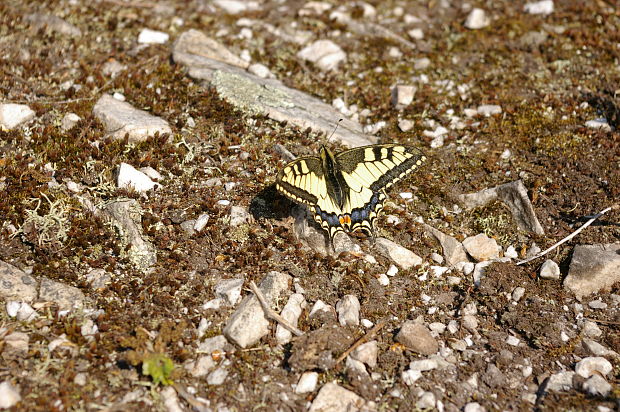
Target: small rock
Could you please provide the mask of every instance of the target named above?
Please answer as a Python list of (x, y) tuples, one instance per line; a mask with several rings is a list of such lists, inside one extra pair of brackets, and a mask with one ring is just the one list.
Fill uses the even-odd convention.
[(242, 13), (248, 11), (258, 10), (259, 6), (258, 2), (254, 1), (227, 0), (214, 0), (213, 4), (227, 12), (229, 14), (234, 15)]
[(196, 353), (202, 353), (206, 354), (211, 355), (218, 352), (225, 352), (228, 342), (223, 335), (218, 335), (213, 337), (205, 339), (204, 341), (199, 344), (196, 350)]
[(487, 261), (499, 257), (499, 253), (500, 249), (495, 239), (490, 238), (483, 233), (481, 233), (475, 236), (466, 238), (462, 243), (464, 247), (473, 258), (479, 262), (482, 261)]
[(444, 260), (444, 258), (440, 255), (434, 252), (430, 254), (431, 259), (440, 264), (442, 264)]
[(227, 377), (229, 372), (228, 371), (225, 367), (226, 366), (222, 365), (208, 374), (207, 378), (207, 382), (209, 385), (213, 385), (215, 386), (223, 384)]
[(406, 132), (412, 129), (414, 129), (413, 128), (415, 124), (412, 120), (406, 119), (400, 119), (398, 123), (398, 125), (399, 129), (403, 132)]
[(273, 78), (275, 77), (271, 72), (268, 67), (258, 63), (257, 63), (250, 65), (247, 70), (251, 73), (261, 78)]
[[(234, 66), (240, 67), (244, 69), (248, 68), (249, 63), (245, 61), (230, 51), (223, 45), (217, 41), (208, 37), (200, 31), (194, 29), (190, 29), (179, 36), (173, 47), (173, 57), (176, 62), (183, 60), (190, 56), (180, 56), (187, 54), (199, 56), (228, 64)], [(192, 58), (192, 65), (197, 64)]]
[(80, 289), (46, 278), (42, 278), (40, 283), (39, 296), (39, 300), (56, 303), (61, 311), (65, 310), (69, 310), (82, 307), (85, 297), (83, 293)]
[(163, 176), (156, 170), (153, 168), (149, 166), (145, 167), (142, 167), (138, 170), (143, 173), (153, 180), (158, 181), (163, 180)]
[(544, 391), (567, 391), (573, 389), (573, 382), (574, 372), (560, 372), (550, 376), (543, 384), (544, 385)]
[(297, 55), (298, 58), (309, 61), (317, 65), (321, 70), (328, 71), (335, 70), (341, 62), (343, 62), (346, 58), (346, 54), (340, 47), (330, 40), (318, 40), (300, 51)]
[(86, 280), (90, 285), (93, 290), (101, 290), (106, 288), (108, 284), (110, 284), (112, 279), (111, 275), (103, 269), (97, 268), (89, 271), (86, 275)]
[(160, 393), (161, 395), (161, 400), (162, 400), (167, 412), (183, 412), (184, 408), (181, 406), (179, 398), (178, 398), (176, 390), (171, 386), (167, 386), (162, 389)]
[(425, 57), (417, 59), (414, 60), (414, 69), (417, 70), (424, 70), (430, 67), (431, 63), (430, 59)]
[(224, 300), (227, 304), (231, 306), (235, 306), (239, 300), (241, 296), (241, 290), (244, 282), (244, 278), (240, 278), (236, 279), (228, 279), (218, 282), (214, 289), (216, 296)]
[(365, 403), (363, 399), (352, 391), (345, 389), (335, 383), (331, 382), (323, 386), (313, 401), (308, 412), (329, 412), (352, 411), (360, 410), (364, 405)]
[(473, 8), (469, 14), (465, 22), (465, 27), (472, 30), (484, 28), (490, 24), (490, 20), (486, 13), (483, 9), (477, 8)]
[(376, 246), (380, 254), (381, 254), (391, 259), (396, 265), (405, 270), (421, 265), (423, 261), (422, 258), (411, 251), (392, 241), (385, 238), (380, 237), (376, 239)]
[(145, 140), (156, 133), (163, 134), (171, 134), (172, 130), (166, 121), (158, 117), (153, 116), (146, 112), (135, 108), (128, 103), (119, 101), (105, 93), (97, 102), (93, 109), (93, 113), (97, 119), (101, 121), (105, 128), (107, 135), (115, 139), (123, 139), (127, 134), (129, 142), (140, 142)]
[(599, 343), (595, 341), (590, 339), (584, 338), (581, 343), (584, 350), (589, 354), (599, 357), (607, 357), (618, 358), (620, 355), (616, 352), (612, 350), (607, 348)]
[(424, 34), (423, 30), (419, 28), (415, 28), (408, 31), (407, 33), (412, 39), (417, 40), (421, 40), (424, 38)]
[(42, 28), (65, 35), (72, 37), (80, 37), (82, 34), (81, 30), (77, 27), (61, 18), (51, 14), (39, 13), (34, 13), (25, 16), (25, 20), (29, 22), (36, 29)]
[(14, 332), (7, 335), (2, 338), (4, 344), (16, 351), (26, 353), (28, 352), (29, 337), (26, 333), (18, 332)]
[(588, 306), (592, 309), (606, 309), (608, 305), (600, 299), (595, 299), (597, 300), (590, 301), (588, 304)]
[(612, 387), (605, 379), (605, 378), (597, 374), (594, 374), (583, 383), (583, 390), (587, 393), (593, 396), (602, 396), (604, 397), (608, 396), (612, 389)]
[(326, 317), (331, 319), (335, 319), (335, 311), (333, 307), (327, 304), (320, 300), (317, 300), (310, 310), (309, 317), (311, 319), (315, 317), (319, 317), (321, 318)]
[(118, 171), (117, 184), (119, 188), (134, 190), (139, 193), (144, 193), (160, 185), (154, 182), (145, 174), (139, 171), (132, 166), (126, 163), (121, 163)]
[(525, 292), (525, 288), (521, 287), (517, 287), (513, 290), (512, 295), (512, 299), (516, 302), (520, 301), (520, 299), (524, 296)]
[(422, 377), (422, 373), (420, 371), (408, 370), (407, 370), (402, 372), (401, 377), (406, 385), (411, 386), (420, 378)]
[(615, 283), (620, 281), (620, 244), (596, 244), (594, 245), (581, 245), (575, 246), (568, 274), (563, 283), (564, 287), (573, 292), (580, 301), (583, 297), (609, 288)]
[(13, 386), (9, 381), (3, 381), (0, 385), (0, 408), (7, 409), (12, 407), (22, 400), (18, 389)]
[(373, 340), (365, 343), (359, 346), (351, 352), (350, 356), (354, 359), (364, 363), (370, 368), (374, 368), (377, 364), (377, 358), (379, 349), (377, 341)]
[(542, 1), (527, 3), (524, 6), (524, 11), (530, 14), (545, 14), (543, 15), (551, 14), (554, 10), (554, 4), (553, 0), (544, 0)]
[(556, 262), (552, 260), (546, 260), (541, 267), (539, 276), (543, 279), (556, 279), (554, 280), (560, 279), (560, 269)]
[(81, 119), (77, 114), (73, 113), (66, 113), (61, 121), (61, 130), (66, 132), (67, 131), (73, 128)]
[(436, 403), (436, 399), (434, 394), (433, 393), (433, 392), (428, 391), (424, 391), (420, 396), (416, 403), (416, 408), (420, 410), (429, 410), (435, 408)]
[(476, 402), (470, 402), (465, 405), (463, 409), (463, 412), (486, 412), (486, 409), (478, 403)]
[(473, 315), (464, 315), (462, 318), (461, 323), (462, 327), (472, 332), (476, 331), (478, 327), (478, 322), (477, 318)]
[(453, 319), (448, 322), (447, 329), (451, 334), (454, 334), (459, 330), (459, 326), (458, 321), (457, 321)]
[(411, 361), (409, 367), (410, 370), (423, 372), (426, 371), (433, 370), (438, 368), (438, 362), (434, 359), (423, 359), (421, 360)]
[(599, 373), (604, 376), (610, 373), (613, 368), (611, 363), (606, 359), (602, 357), (587, 357), (578, 362), (575, 367), (575, 372), (579, 375), (585, 378), (588, 378), (594, 374)]
[(418, 87), (411, 85), (396, 85), (391, 92), (391, 97), (392, 105), (398, 109), (402, 109), (409, 105), (413, 100)]
[(506, 340), (506, 343), (512, 346), (518, 346), (520, 342), (519, 338), (516, 337), (510, 334)]
[(445, 258), (447, 266), (453, 267), (460, 262), (467, 262), (468, 260), (467, 254), (461, 243), (455, 238), (445, 234), (429, 225), (425, 224), (424, 225), (425, 230), (440, 243), (443, 251), (443, 257)]
[[(246, 348), (256, 343), (264, 336), (269, 333), (269, 322), (265, 317), (261, 305), (253, 294), (244, 298), (237, 309), (229, 319), (223, 331), (226, 338), (243, 348)], [(272, 271), (267, 274), (260, 284), (259, 288), (263, 294), (267, 302), (271, 305), (279, 297), (280, 293), (288, 289), (288, 285), (291, 279), (290, 276), (276, 271)]]
[(336, 305), (336, 312), (338, 313), (338, 317), (339, 323), (343, 326), (355, 326), (359, 325), (359, 321), (360, 303), (358, 299), (355, 295), (345, 295)]
[(86, 385), (87, 381), (87, 374), (83, 372), (81, 372), (76, 374), (73, 380), (74, 384), (79, 385), (77, 386), (82, 386)]
[(477, 113), (480, 115), (487, 117), (497, 114), (501, 114), (502, 110), (501, 106), (497, 105), (479, 105), (477, 109)]
[(603, 119), (595, 119), (597, 120), (592, 120), (586, 121), (585, 126), (592, 129), (607, 131), (608, 132), (612, 130), (611, 127), (607, 121)]
[(247, 223), (251, 220), (251, 215), (247, 209), (243, 207), (239, 206), (233, 205), (230, 210), (230, 225), (235, 227)]
[(110, 59), (102, 66), (101, 70), (103, 75), (108, 76), (114, 79), (118, 74), (126, 69), (126, 66), (122, 64), (115, 59)]
[[(307, 304), (303, 295), (295, 293), (290, 296), (288, 301), (282, 310), (280, 314), (283, 318), (287, 320), (291, 325), (296, 326), (303, 311)], [(292, 334), (289, 330), (278, 324), (276, 328), (276, 341), (281, 345), (288, 343), (292, 340)]]
[(407, 321), (402, 325), (400, 330), (395, 337), (396, 341), (404, 345), (415, 352), (427, 356), (434, 354), (438, 351), (439, 347), (438, 343), (425, 326), (412, 321)]
[(0, 104), (0, 130), (10, 130), (18, 126), (31, 120), (35, 117), (36, 113), (26, 105), (20, 104), (4, 103), (6, 104)]
[(318, 376), (319, 376), (317, 372), (304, 372), (300, 378), (295, 389), (295, 393), (299, 394), (306, 393), (314, 392), (316, 388), (318, 381)]
[(207, 213), (203, 213), (196, 219), (193, 228), (196, 232), (200, 232), (205, 227), (208, 222), (209, 218), (209, 214)]
[(162, 44), (166, 43), (169, 39), (169, 34), (159, 31), (155, 31), (146, 28), (141, 30), (138, 39), (138, 43), (143, 44)]
[(440, 334), (444, 333), (446, 329), (446, 325), (440, 322), (433, 322), (429, 324), (429, 329), (439, 335)]

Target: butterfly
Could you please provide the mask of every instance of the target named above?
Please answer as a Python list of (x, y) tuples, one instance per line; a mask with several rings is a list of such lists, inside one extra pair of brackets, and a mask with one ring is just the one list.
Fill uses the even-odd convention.
[(343, 231), (350, 232), (360, 229), (374, 238), (375, 229), (374, 224), (376, 218), (382, 209), (386, 197), (385, 190), (421, 166), (426, 159), (425, 155), (414, 147), (396, 144), (378, 144), (354, 148), (334, 154), (325, 146), (320, 147), (319, 156), (300, 157), (289, 163), (280, 171), (276, 180), (276, 188), (280, 193), (294, 201), (308, 206), (315, 220), (329, 235), (331, 242), (337, 233)]

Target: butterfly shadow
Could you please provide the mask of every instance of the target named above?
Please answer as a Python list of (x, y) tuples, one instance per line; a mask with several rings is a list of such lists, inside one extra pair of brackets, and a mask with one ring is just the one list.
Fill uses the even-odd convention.
[(250, 202), (249, 211), (255, 219), (261, 218), (281, 220), (291, 216), (295, 219), (293, 230), (296, 236), (303, 244), (320, 253), (327, 254), (331, 254), (330, 247), (329, 238), (319, 224), (309, 217), (307, 206), (295, 203), (279, 193), (276, 188), (275, 183), (266, 187), (255, 196)]

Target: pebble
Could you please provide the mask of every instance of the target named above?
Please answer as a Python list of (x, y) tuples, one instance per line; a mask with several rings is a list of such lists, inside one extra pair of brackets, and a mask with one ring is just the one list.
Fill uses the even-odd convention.
[(391, 264), (388, 269), (386, 273), (386, 275), (391, 277), (395, 276), (398, 272), (398, 268), (395, 265)]
[(583, 338), (581, 344), (584, 350), (590, 354), (599, 357), (603, 357), (610, 356), (608, 357), (618, 358), (620, 355), (616, 352), (607, 348), (601, 344), (591, 339)]
[(485, 262), (480, 262), (475, 265), (472, 277), (473, 277), (473, 281), (475, 286), (480, 286), (481, 279), (485, 276), (484, 275), (487, 265), (488, 267), (491, 263), (491, 261), (483, 261)]
[(264, 79), (269, 78), (273, 78), (275, 77), (271, 72), (268, 67), (264, 65), (259, 63), (254, 63), (256, 64), (252, 64), (247, 68), (248, 72), (257, 76)]
[[(249, 294), (239, 305), (237, 309), (228, 320), (223, 330), (223, 334), (229, 341), (233, 342), (242, 348), (246, 348), (258, 342), (261, 338), (269, 333), (269, 322), (265, 317), (261, 305), (253, 294)], [(268, 273), (260, 283), (259, 288), (263, 294), (268, 304), (272, 305), (282, 292), (288, 289), (288, 285), (291, 280), (290, 276), (279, 272), (273, 271)]]
[(447, 329), (451, 334), (455, 334), (459, 329), (459, 322), (453, 319), (448, 322)]
[(592, 129), (599, 130), (607, 131), (608, 132), (612, 130), (611, 127), (607, 121), (603, 119), (594, 119), (596, 120), (592, 120), (586, 121), (585, 126)]
[(554, 10), (554, 4), (553, 0), (544, 0), (542, 1), (526, 3), (524, 6), (524, 12), (531, 14), (545, 14), (543, 15), (551, 14)]
[(117, 187), (124, 189), (128, 189), (133, 190), (139, 193), (144, 193), (159, 186), (160, 184), (152, 181), (146, 174), (136, 169), (132, 166), (126, 163), (121, 163), (118, 170), (117, 183)]
[(259, 6), (258, 2), (254, 1), (227, 0), (214, 0), (213, 4), (227, 12), (229, 14), (234, 15), (242, 13), (248, 11), (258, 10)]
[(477, 330), (478, 326), (478, 322), (477, 318), (473, 315), (466, 315), (462, 317), (461, 324), (464, 328), (471, 331), (471, 332), (475, 332)]
[(416, 408), (420, 410), (429, 410), (434, 408), (436, 404), (436, 399), (434, 393), (433, 393), (429, 391), (424, 391), (419, 398), (416, 403)]
[(22, 400), (19, 392), (17, 388), (12, 385), (9, 381), (3, 381), (0, 385), (0, 408), (7, 409), (12, 407)]
[(489, 237), (483, 233), (478, 234), (478, 235), (464, 239), (462, 243), (469, 254), (478, 262), (491, 260), (499, 257), (500, 249), (495, 239)]
[(463, 409), (463, 412), (486, 412), (486, 409), (478, 403), (476, 402), (470, 402), (465, 405)]
[(415, 124), (412, 120), (406, 119), (401, 119), (398, 121), (398, 125), (399, 129), (403, 132), (406, 132), (412, 129), (414, 129), (413, 128)]
[(519, 338), (516, 337), (510, 334), (506, 340), (506, 343), (512, 346), (518, 346), (520, 342)]
[(607, 304), (600, 299), (595, 299), (597, 300), (590, 301), (588, 304), (588, 306), (592, 309), (605, 309), (609, 306)]
[(316, 388), (318, 381), (319, 374), (316, 372), (304, 372), (300, 378), (295, 389), (295, 393), (299, 394), (306, 393), (314, 392)]
[(488, 117), (493, 115), (502, 113), (502, 109), (501, 106), (497, 105), (481, 105), (477, 107), (477, 112), (478, 114), (483, 116)]
[(322, 70), (327, 71), (331, 71), (337, 69), (338, 65), (346, 60), (346, 54), (339, 46), (330, 40), (318, 40), (300, 51), (297, 55), (298, 58), (309, 61), (313, 63)]
[(603, 357), (587, 357), (578, 362), (575, 366), (575, 372), (579, 375), (585, 378), (588, 378), (594, 374), (599, 373), (604, 376), (610, 373), (613, 369), (612, 365), (608, 360)]
[(391, 259), (396, 265), (405, 270), (421, 265), (423, 261), (422, 258), (417, 255), (413, 252), (394, 242), (382, 237), (376, 238), (376, 246), (379, 253)]
[(66, 132), (67, 131), (73, 128), (81, 119), (77, 114), (73, 113), (66, 113), (63, 117), (61, 121), (61, 130)]
[(573, 388), (573, 382), (574, 372), (568, 371), (566, 372), (559, 372), (554, 374), (549, 377), (546, 383), (543, 383), (545, 391), (567, 391)]
[(345, 295), (342, 299), (337, 302), (336, 307), (336, 311), (338, 315), (339, 323), (343, 326), (355, 326), (359, 325), (360, 303), (356, 295)]
[(74, 384), (79, 385), (77, 386), (82, 386), (86, 385), (87, 381), (87, 374), (83, 372), (81, 372), (76, 374), (73, 380)]
[(146, 29), (142, 29), (138, 37), (138, 43), (143, 44), (165, 44), (169, 39), (169, 35), (166, 33), (160, 31), (156, 31), (145, 28)]
[(400, 110), (411, 104), (417, 90), (417, 87), (413, 85), (397, 85), (392, 88), (391, 95), (391, 101), (393, 106)]
[(230, 209), (230, 225), (236, 227), (251, 221), (251, 215), (246, 208), (241, 206), (233, 205)]
[(40, 282), (38, 300), (46, 302), (53, 302), (57, 304), (60, 311), (66, 311), (77, 308), (83, 307), (85, 296), (81, 290), (72, 286), (46, 278), (42, 278)]
[(431, 63), (430, 59), (426, 57), (422, 57), (424, 58), (415, 59), (414, 62), (414, 69), (419, 70), (424, 70), (430, 67)]
[(380, 285), (384, 286), (388, 286), (390, 283), (389, 277), (385, 274), (378, 274), (377, 276), (377, 280)]
[(377, 358), (379, 349), (377, 341), (373, 340), (365, 343), (359, 346), (351, 352), (350, 356), (354, 359), (363, 363), (367, 365), (368, 367), (373, 368), (377, 365)]
[(96, 268), (89, 271), (86, 275), (86, 280), (87, 282), (93, 290), (101, 290), (106, 289), (107, 285), (111, 283), (112, 279), (111, 275), (103, 269)]
[[(296, 326), (301, 315), (307, 304), (303, 295), (298, 293), (293, 293), (289, 298), (280, 315), (292, 325)], [(292, 333), (282, 325), (278, 324), (276, 328), (276, 341), (281, 345), (288, 343), (292, 340)]]
[(424, 37), (424, 33), (422, 29), (418, 28), (416, 28), (409, 30), (407, 33), (412, 39), (417, 40), (422, 40)]
[(438, 351), (439, 347), (437, 340), (432, 336), (428, 328), (414, 321), (406, 321), (401, 327), (395, 338), (397, 342), (401, 343), (413, 351), (420, 354), (427, 356), (434, 354)]
[(183, 412), (184, 410), (180, 403), (176, 390), (171, 386), (167, 386), (161, 390), (160, 394), (163, 402), (164, 407), (165, 407), (167, 412)]
[[(7, 335), (2, 338), (4, 344), (16, 351), (24, 353), (28, 353), (29, 337), (26, 333), (20, 332), (14, 332)], [(2, 333), (2, 330), (0, 330), (0, 333)]]
[(374, 323), (371, 321), (367, 319), (364, 318), (360, 321), (362, 326), (368, 329), (374, 326)]
[(439, 278), (449, 270), (449, 268), (441, 266), (432, 265), (431, 267), (430, 265), (430, 270), (434, 277)]
[(612, 386), (606, 381), (604, 377), (594, 374), (583, 383), (583, 390), (587, 393), (592, 396), (601, 396), (605, 397), (608, 396), (612, 389)]
[(541, 266), (539, 274), (540, 278), (545, 279), (553, 279), (557, 280), (560, 279), (560, 269), (557, 263), (552, 260), (546, 260)]
[(612, 285), (620, 280), (620, 244), (595, 244), (591, 245), (578, 245), (574, 247), (573, 253), (568, 274), (564, 280), (563, 287), (574, 293), (579, 300), (583, 297), (604, 289), (609, 289)]
[(410, 362), (409, 369), (411, 370), (423, 372), (423, 371), (427, 371), (435, 369), (439, 367), (437, 360), (433, 359), (424, 359), (420, 360), (417, 360)]
[(158, 132), (161, 134), (172, 134), (172, 130), (166, 121), (158, 117), (151, 115), (145, 111), (134, 108), (131, 104), (124, 102), (120, 102), (108, 94), (104, 94), (97, 102), (93, 108), (93, 113), (97, 119), (101, 121), (105, 128), (107, 135), (115, 139), (123, 139), (127, 134), (129, 142), (141, 142)]
[(224, 364), (230, 361), (226, 360), (223, 365), (217, 368), (208, 374), (207, 379), (207, 384), (216, 386), (223, 384), (227, 377), (229, 373)]
[(443, 263), (444, 259), (442, 256), (437, 253), (433, 252), (430, 256), (432, 260), (433, 260), (438, 263), (441, 264)]
[(406, 385), (411, 386), (420, 378), (422, 377), (422, 373), (420, 371), (408, 370), (407, 370), (402, 372), (401, 377)]
[(513, 245), (511, 245), (507, 247), (504, 253), (504, 256), (509, 258), (514, 259), (518, 258), (518, 253)]
[(7, 103), (3, 104), (0, 104), (0, 130), (10, 130), (35, 118), (36, 113), (26, 105), (20, 104)]
[(525, 292), (525, 288), (521, 287), (517, 287), (513, 290), (512, 295), (512, 299), (516, 302), (520, 301), (523, 296), (524, 296)]
[(239, 278), (235, 279), (227, 279), (219, 281), (214, 287), (215, 295), (220, 298), (224, 300), (228, 305), (233, 306), (237, 304), (241, 297), (241, 292), (244, 281), (244, 278)]
[(440, 334), (444, 333), (446, 329), (446, 325), (440, 322), (433, 322), (429, 324), (429, 329), (433, 332)]
[(114, 79), (118, 74), (126, 69), (126, 66), (122, 64), (115, 59), (110, 59), (102, 66), (101, 70), (103, 75), (108, 76)]
[(477, 8), (473, 8), (467, 17), (465, 23), (465, 27), (473, 30), (480, 29), (486, 27), (490, 24), (490, 20), (486, 13), (483, 9)]
[(324, 385), (319, 391), (317, 395), (314, 399), (310, 407), (308, 412), (331, 412), (352, 410), (356, 410), (357, 407), (364, 404), (364, 400), (355, 393), (338, 385), (333, 382), (331, 382)]

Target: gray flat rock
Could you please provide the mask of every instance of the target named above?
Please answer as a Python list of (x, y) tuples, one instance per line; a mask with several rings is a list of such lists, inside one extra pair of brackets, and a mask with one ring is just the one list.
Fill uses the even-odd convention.
[[(256, 343), (264, 336), (269, 333), (269, 321), (265, 316), (262, 307), (254, 294), (250, 294), (243, 299), (238, 308), (229, 319), (223, 331), (224, 336), (230, 341), (236, 344), (242, 348), (246, 348)], [(272, 271), (263, 279), (259, 286), (260, 291), (262, 292), (268, 304), (272, 305), (279, 296), (281, 292), (287, 290), (292, 277), (283, 273)]]
[(0, 261), (0, 297), (7, 301), (33, 302), (37, 297), (37, 280), (18, 268), (6, 262)]
[(575, 247), (570, 265), (568, 274), (564, 281), (564, 287), (573, 292), (580, 301), (582, 297), (610, 288), (615, 283), (620, 281), (620, 243), (615, 244), (579, 245)]
[[(173, 58), (175, 62), (188, 67), (190, 76), (196, 79), (208, 81), (217, 91), (220, 97), (249, 114), (261, 114), (277, 121), (286, 121), (302, 129), (310, 128), (322, 132), (331, 137), (330, 141), (336, 141), (350, 147), (354, 147), (377, 143), (377, 138), (363, 133), (361, 124), (347, 119), (342, 120), (342, 114), (331, 106), (305, 93), (285, 86), (277, 79), (262, 78), (249, 73), (243, 69), (209, 57), (202, 50), (210, 45), (206, 36), (197, 34), (194, 29), (182, 34), (175, 43), (173, 49)], [(340, 125), (332, 136), (331, 134), (336, 124)]]
[(79, 289), (47, 278), (43, 278), (40, 283), (39, 296), (39, 300), (50, 302), (55, 302), (58, 306), (60, 310), (67, 310), (82, 307), (85, 299), (84, 295)]
[(138, 202), (132, 199), (116, 200), (108, 203), (103, 207), (104, 212), (118, 230), (122, 245), (131, 245), (127, 253), (130, 260), (138, 269), (144, 272), (157, 262), (156, 249), (144, 236), (141, 224), (141, 210)]
[(380, 237), (376, 239), (376, 246), (379, 253), (391, 259), (396, 265), (405, 270), (412, 268), (421, 264), (423, 260), (413, 252), (398, 244), (386, 238)]
[(130, 142), (139, 142), (144, 140), (158, 132), (161, 134), (171, 134), (172, 131), (167, 121), (152, 115), (145, 111), (137, 109), (128, 103), (120, 101), (105, 93), (97, 102), (93, 109), (93, 115), (103, 123), (108, 136), (115, 139), (123, 139), (127, 133)]
[(439, 230), (427, 224), (423, 224), (425, 230), (440, 243), (447, 266), (453, 267), (460, 262), (465, 262), (470, 261), (462, 244), (455, 238), (449, 235), (445, 234)]
[(324, 385), (320, 390), (310, 407), (309, 412), (339, 412), (344, 411), (351, 412), (360, 411), (365, 405), (365, 400), (355, 393), (347, 389), (341, 387), (335, 383), (331, 382)]

